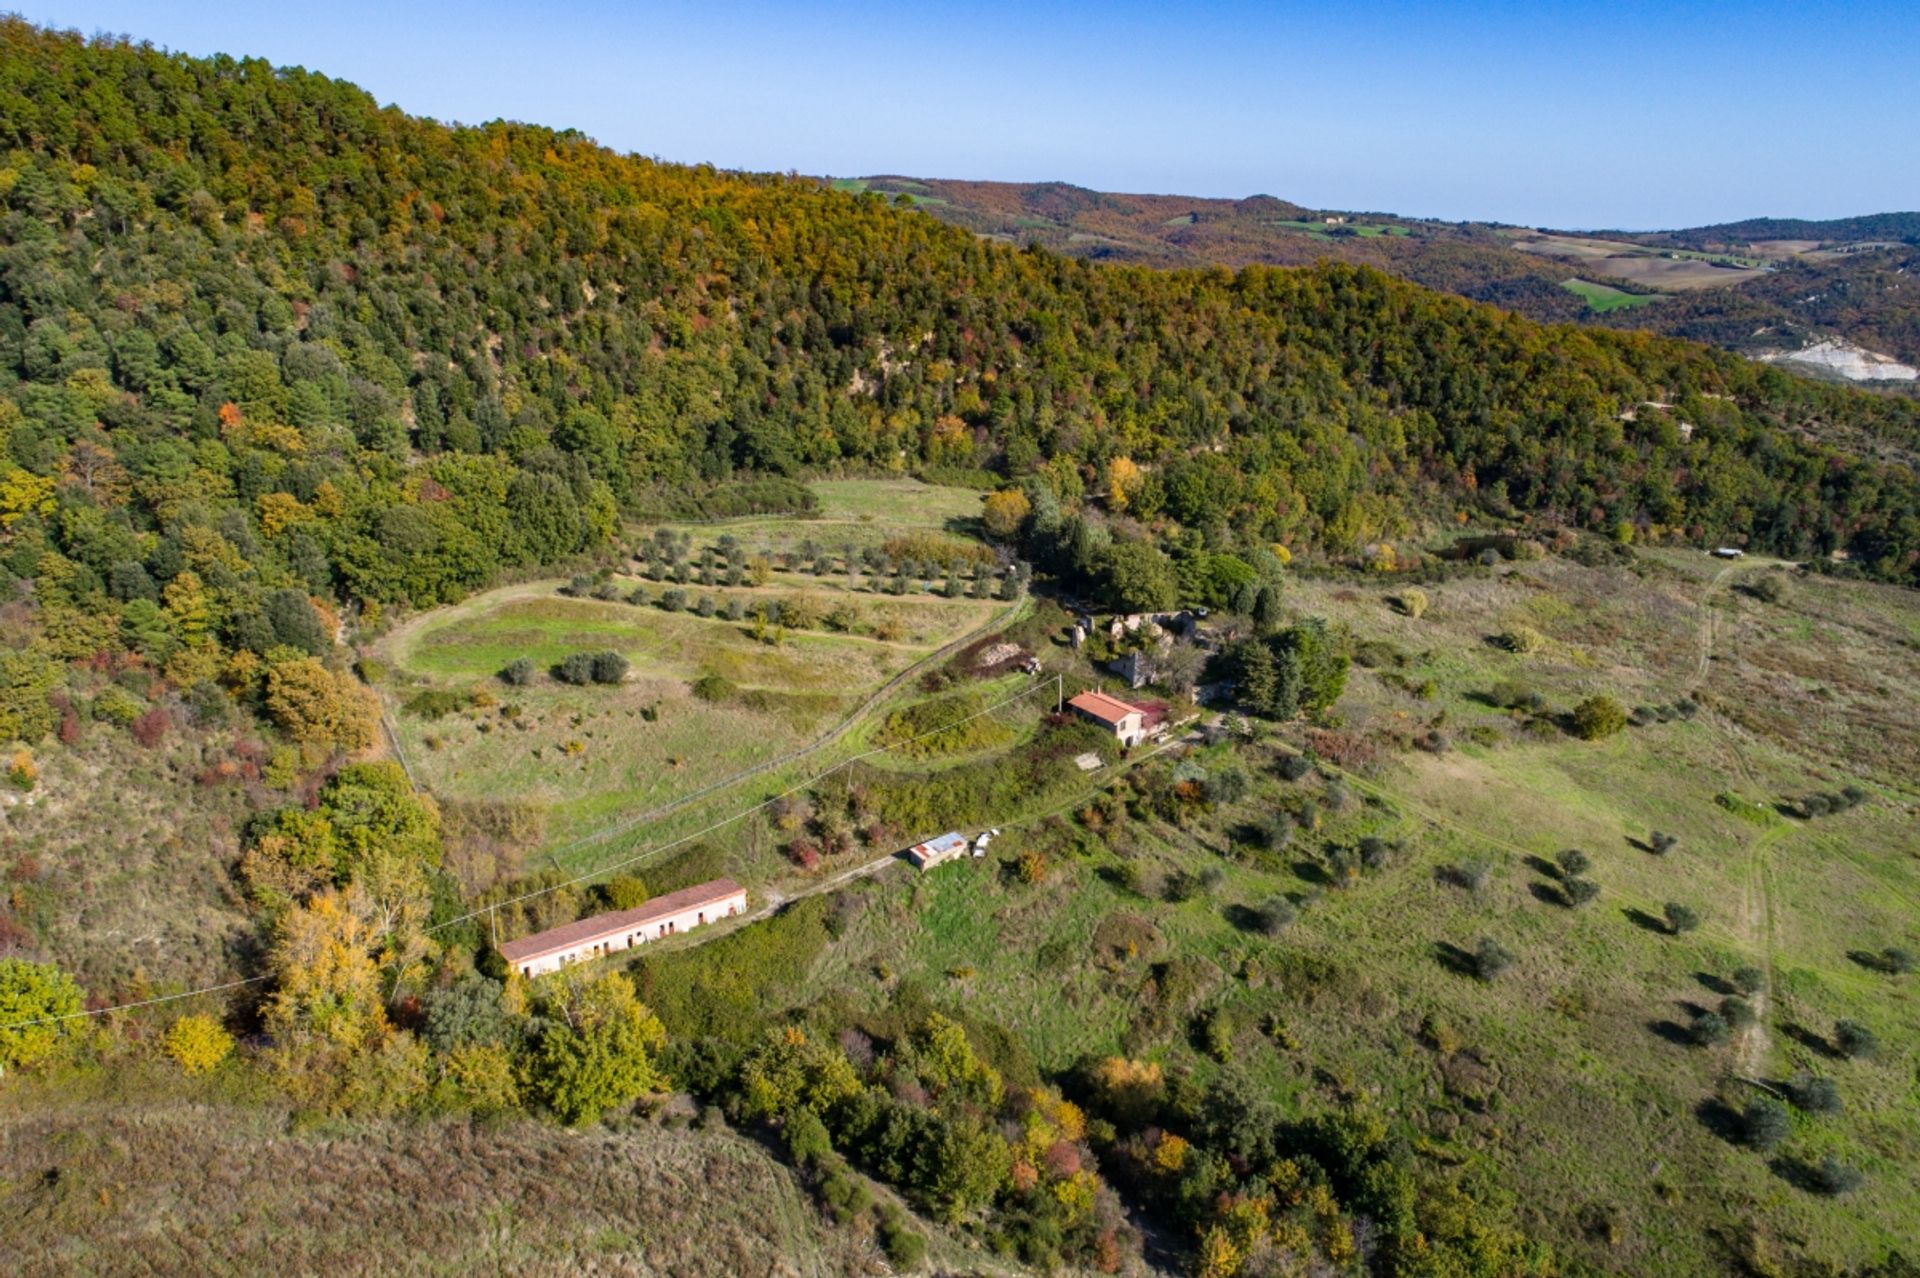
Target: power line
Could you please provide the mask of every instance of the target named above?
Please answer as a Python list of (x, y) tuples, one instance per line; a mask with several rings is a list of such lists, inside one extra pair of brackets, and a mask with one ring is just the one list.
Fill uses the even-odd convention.
[[(747, 817), (821, 781), (864, 758), (887, 753), (954, 729), (1021, 700), (1045, 687), (1046, 680), (1037, 680), (1024, 690), (962, 718), (908, 738), (853, 755), (830, 768), (779, 793), (690, 834), (582, 874), (445, 921), (422, 931), (430, 936), (502, 908), (540, 897), (659, 855)], [(204, 996), (265, 982), (272, 978), (264, 974), (182, 992), (60, 1015), (7, 1023), (0, 1030), (13, 1030), (95, 1017)], [(1063, 689), (1063, 676), (1055, 673), (1056, 689)]]

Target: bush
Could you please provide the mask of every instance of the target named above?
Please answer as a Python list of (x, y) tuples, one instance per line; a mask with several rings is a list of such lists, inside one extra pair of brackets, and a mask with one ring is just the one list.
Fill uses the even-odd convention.
[(716, 673), (707, 673), (696, 678), (691, 685), (691, 691), (696, 698), (711, 703), (720, 703), (732, 700), (739, 695), (739, 688), (731, 681)]
[(681, 589), (675, 588), (663, 592), (659, 600), (659, 605), (662, 609), (671, 613), (681, 611), (686, 608), (688, 599), (687, 592)]
[(1757, 993), (1765, 987), (1766, 980), (1764, 972), (1758, 967), (1747, 965), (1735, 969), (1730, 978), (1732, 984), (1739, 993), (1749, 997)]
[(1688, 1037), (1696, 1046), (1711, 1046), (1726, 1042), (1731, 1034), (1731, 1028), (1725, 1018), (1715, 1011), (1702, 1011), (1695, 1014), (1688, 1028)]
[(1590, 879), (1575, 877), (1562, 880), (1562, 889), (1569, 904), (1576, 907), (1588, 904), (1598, 896), (1600, 889), (1598, 884)]
[(644, 585), (637, 585), (626, 595), (626, 602), (636, 607), (646, 605), (650, 599), (649, 593)]
[(1284, 897), (1274, 897), (1252, 910), (1253, 919), (1258, 930), (1268, 937), (1276, 937), (1295, 921), (1297, 914), (1295, 906)]
[(1829, 1154), (1811, 1170), (1810, 1177), (1811, 1184), (1818, 1192), (1830, 1196), (1837, 1196), (1852, 1192), (1864, 1183), (1864, 1174), (1854, 1167), (1841, 1163)]
[(1294, 754), (1288, 754), (1283, 756), (1277, 766), (1277, 771), (1282, 778), (1290, 782), (1296, 782), (1305, 778), (1312, 770), (1312, 764), (1305, 756)]
[(609, 908), (615, 910), (635, 909), (650, 899), (646, 884), (640, 877), (629, 875), (619, 875), (602, 885), (602, 894)]
[(1790, 1118), (1785, 1106), (1770, 1097), (1761, 1097), (1749, 1102), (1740, 1116), (1738, 1130), (1741, 1143), (1760, 1152), (1768, 1152), (1776, 1148), (1785, 1140), (1790, 1128)]
[(130, 730), (135, 740), (144, 747), (153, 748), (163, 740), (172, 726), (171, 717), (165, 708), (156, 706), (135, 719)]
[(925, 1258), (927, 1247), (925, 1237), (911, 1226), (910, 1219), (904, 1211), (890, 1204), (882, 1214), (878, 1231), (879, 1242), (890, 1264), (898, 1270), (910, 1270), (919, 1266)]
[(1757, 1022), (1757, 1013), (1752, 1003), (1746, 999), (1738, 996), (1730, 996), (1722, 999), (1718, 1012), (1734, 1031), (1744, 1030)]
[(1669, 934), (1677, 936), (1691, 931), (1697, 928), (1700, 920), (1697, 912), (1690, 907), (1669, 901), (1663, 908), (1663, 915)]
[(1472, 960), (1473, 973), (1482, 981), (1492, 981), (1509, 968), (1515, 960), (1514, 954), (1492, 938), (1483, 938), (1476, 947)]
[(1536, 653), (1543, 649), (1546, 643), (1545, 637), (1533, 628), (1525, 626), (1516, 626), (1494, 637), (1496, 645), (1512, 653), (1523, 655)]
[(1845, 1057), (1859, 1059), (1873, 1056), (1878, 1048), (1877, 1036), (1867, 1027), (1855, 1021), (1842, 1019), (1836, 1023), (1833, 1034), (1833, 1045)]
[(518, 657), (502, 668), (498, 676), (501, 681), (511, 686), (525, 686), (531, 683), (535, 673), (534, 663), (528, 657)]
[(1678, 841), (1677, 836), (1659, 831), (1655, 831), (1649, 836), (1648, 845), (1653, 854), (1664, 856), (1676, 846)]
[(1425, 592), (1416, 587), (1403, 590), (1394, 601), (1398, 609), (1409, 618), (1418, 619), (1424, 614), (1429, 605), (1429, 599)]
[(192, 1014), (179, 1017), (166, 1033), (163, 1044), (168, 1055), (189, 1075), (207, 1073), (218, 1067), (231, 1054), (235, 1042), (231, 1034), (212, 1015)]
[(1576, 849), (1568, 849), (1559, 853), (1556, 859), (1563, 879), (1580, 877), (1591, 867), (1591, 860), (1583, 851)]
[(423, 689), (403, 703), (403, 710), (410, 715), (429, 720), (435, 720), (457, 711), (469, 704), (469, 697), (448, 689)]
[(1580, 702), (1573, 711), (1571, 720), (1574, 734), (1584, 740), (1598, 740), (1616, 734), (1627, 725), (1627, 713), (1620, 703), (1608, 696), (1597, 695)]
[(91, 711), (93, 718), (123, 726), (129, 726), (142, 713), (142, 703), (128, 691), (116, 685), (108, 685), (93, 699)]
[(1837, 1086), (1831, 1078), (1803, 1073), (1797, 1075), (1788, 1085), (1789, 1098), (1797, 1109), (1814, 1114), (1832, 1114), (1840, 1112), (1843, 1107)]
[(568, 655), (555, 670), (555, 676), (561, 681), (575, 686), (585, 685), (593, 681), (595, 660), (593, 654), (585, 653), (574, 653)]
[(611, 650), (604, 650), (593, 655), (591, 659), (591, 676), (594, 682), (602, 684), (618, 684), (624, 680), (629, 669), (629, 662), (623, 655)]

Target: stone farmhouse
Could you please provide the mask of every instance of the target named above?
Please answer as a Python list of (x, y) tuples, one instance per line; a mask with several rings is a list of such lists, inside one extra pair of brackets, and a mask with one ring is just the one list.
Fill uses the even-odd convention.
[(744, 911), (747, 903), (746, 890), (733, 880), (723, 878), (663, 895), (636, 908), (597, 915), (501, 944), (498, 948), (511, 969), (528, 978), (557, 970), (568, 964), (617, 952), (648, 941), (684, 932)]
[(1086, 691), (1068, 700), (1068, 705), (1078, 714), (1110, 730), (1123, 747), (1130, 747), (1147, 738), (1165, 723), (1165, 707), (1137, 705), (1098, 691)]

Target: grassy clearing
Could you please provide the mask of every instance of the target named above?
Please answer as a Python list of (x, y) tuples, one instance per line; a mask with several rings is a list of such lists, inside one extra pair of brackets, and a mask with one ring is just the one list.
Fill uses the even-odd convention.
[(1575, 278), (1562, 282), (1562, 287), (1582, 297), (1588, 303), (1589, 309), (1597, 313), (1606, 313), (1617, 310), (1632, 309), (1651, 304), (1659, 300), (1656, 294), (1631, 293), (1605, 285)]
[[(545, 810), (549, 844), (565, 843), (620, 816), (675, 800), (745, 768), (766, 762), (815, 739), (852, 711), (869, 693), (935, 649), (989, 621), (1003, 606), (984, 601), (856, 596), (866, 624), (890, 623), (891, 642), (864, 635), (791, 630), (777, 648), (758, 641), (748, 624), (620, 603), (558, 597), (549, 582), (489, 593), (424, 619), (393, 636), (384, 652), (396, 675), (384, 689), (401, 742), (423, 784), (444, 799), (524, 801)], [(542, 671), (573, 651), (619, 650), (633, 665), (621, 686), (575, 688), (540, 673), (528, 687), (508, 688), (491, 677), (510, 661), (525, 655)], [(400, 710), (412, 692), (424, 685), (482, 688), (494, 700), (435, 720)], [(710, 590), (716, 597), (845, 598), (846, 588), (779, 574), (762, 590)], [(725, 679), (736, 692), (716, 701), (694, 695), (691, 684), (707, 674)]]
[(849, 543), (860, 550), (905, 532), (936, 530), (969, 537), (977, 532), (983, 494), (973, 489), (926, 484), (914, 479), (870, 479), (820, 480), (810, 485), (821, 500), (816, 516), (805, 518), (783, 515), (745, 517), (716, 524), (665, 524), (671, 530), (688, 533), (698, 545), (708, 544), (723, 532), (736, 536), (743, 544), (777, 553), (793, 549), (809, 539), (834, 551)]

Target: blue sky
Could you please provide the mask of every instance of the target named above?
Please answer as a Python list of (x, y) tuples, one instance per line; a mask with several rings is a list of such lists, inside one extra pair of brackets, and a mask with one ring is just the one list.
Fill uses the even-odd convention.
[(1267, 193), (1314, 206), (1572, 227), (1675, 227), (1759, 215), (1827, 217), (1920, 206), (1920, 86), (1911, 2), (1723, 3), (1570, 2), (1169, 4), (853, 3), (838, 4), (435, 2), (301, 4), (100, 0), (13, 0), (27, 18), (53, 26), (124, 33), (184, 52), (256, 55), (345, 78), (412, 112), (468, 122), (504, 117), (578, 128), (610, 146), (679, 161), (846, 176), (881, 173), (1018, 180), (1060, 179), (1100, 189), (1228, 196)]

